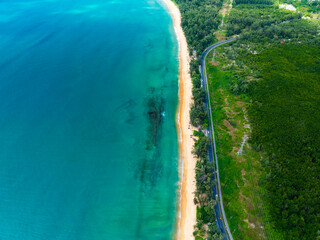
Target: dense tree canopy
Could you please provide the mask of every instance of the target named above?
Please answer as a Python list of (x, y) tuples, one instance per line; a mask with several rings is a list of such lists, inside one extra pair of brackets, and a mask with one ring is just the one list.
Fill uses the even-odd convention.
[(202, 51), (213, 42), (214, 37), (214, 33), (218, 26), (221, 21), (217, 18), (219, 10), (222, 5), (222, 0), (201, 0), (203, 1), (195, 0), (177, 0), (182, 17), (182, 21), (181, 23), (188, 43), (189, 51), (196, 50), (199, 55)]
[[(199, 132), (194, 132), (197, 139), (194, 145), (193, 152), (198, 159), (196, 166), (196, 189), (194, 201), (197, 206), (197, 222), (194, 233), (195, 239), (200, 240), (204, 239), (213, 240), (221, 240), (223, 236), (218, 229), (215, 221), (216, 217), (214, 207), (216, 204), (212, 189), (214, 185), (214, 170), (213, 163), (208, 160), (208, 151), (210, 144), (210, 139), (203, 134), (202, 130), (208, 128), (208, 120), (205, 105), (205, 92), (201, 85), (199, 70), (199, 60), (192, 60), (190, 66), (190, 70), (192, 77), (193, 87), (192, 91), (193, 97), (193, 103), (191, 107), (190, 116), (191, 124), (196, 127), (199, 127)], [(190, 51), (196, 50), (198, 59), (204, 49), (214, 42), (214, 33), (220, 22), (218, 18), (218, 13), (222, 5), (222, 0), (177, 0), (176, 3), (178, 4), (182, 17), (182, 26), (187, 39), (188, 47)]]
[(267, 27), (269, 28), (273, 25), (278, 24), (285, 21), (301, 18), (301, 14), (294, 12), (282, 9), (278, 9), (277, 7), (271, 6), (263, 6), (257, 7), (256, 5), (250, 6), (246, 6), (244, 7), (240, 7), (233, 8), (229, 16), (229, 19), (227, 27), (227, 35), (230, 36), (235, 34), (239, 34), (243, 32), (261, 31), (263, 29)]
[(272, 206), (272, 215), (275, 222), (286, 234), (288, 240), (299, 239), (316, 239), (316, 234), (320, 227), (320, 124), (320, 51), (319, 46), (292, 44), (290, 45), (282, 45), (274, 49), (270, 49), (251, 59), (251, 63), (254, 67), (259, 69), (262, 75), (262, 79), (254, 85), (251, 91), (253, 102), (249, 112), (253, 127), (252, 142), (262, 144), (268, 156), (263, 163), (268, 172), (266, 184), (269, 191), (268, 198), (269, 202)]
[(234, 93), (249, 99), (252, 103), (248, 110), (252, 132), (250, 144), (262, 156), (261, 161), (263, 171), (266, 176), (259, 180), (259, 184), (264, 188), (263, 195), (264, 205), (268, 212), (268, 221), (280, 235), (279, 239), (294, 240), (320, 238), (320, 180), (319, 176), (320, 166), (319, 150), (320, 144), (320, 116), (318, 110), (320, 106), (320, 50), (319, 21), (314, 20), (294, 19), (284, 24), (260, 27), (255, 31), (250, 31), (248, 27), (238, 40), (229, 46), (224, 46), (222, 53), (224, 65), (223, 71), (228, 73), (229, 89)]
[[(301, 20), (301, 13), (284, 10), (272, 5), (273, 0), (235, 0), (230, 15), (226, 18), (227, 28), (227, 36), (241, 33), (241, 38), (224, 54), (232, 61), (226, 68), (231, 71), (230, 78), (230, 90), (235, 94), (242, 94), (253, 100), (249, 112), (252, 129), (251, 143), (254, 149), (261, 151), (261, 155), (267, 155), (261, 161), (268, 176), (260, 183), (266, 187), (266, 205), (271, 211), (271, 221), (283, 232), (288, 240), (301, 239), (315, 239), (320, 237), (320, 198), (320, 181), (319, 177), (320, 167), (319, 148), (320, 118), (318, 110), (320, 106), (319, 51), (319, 24), (311, 21)], [(215, 218), (214, 207), (216, 203), (211, 189), (214, 184), (213, 164), (207, 159), (209, 140), (200, 130), (206, 128), (208, 121), (205, 110), (204, 99), (205, 95), (201, 88), (198, 67), (199, 62), (192, 60), (191, 65), (191, 71), (193, 83), (193, 103), (190, 114), (192, 125), (199, 127), (193, 152), (198, 158), (196, 166), (196, 189), (194, 201), (197, 205), (197, 222), (194, 234), (197, 239), (219, 239), (223, 236), (219, 233), (216, 224), (211, 224)], [(197, 50), (198, 57), (205, 48), (212, 44), (215, 32), (220, 22), (218, 14), (222, 4), (222, 0), (176, 0), (182, 16), (182, 24), (187, 40), (190, 51)], [(317, 1), (307, 3), (315, 9), (319, 6)]]
[(269, 5), (273, 5), (274, 2), (271, 0), (236, 0), (232, 3), (235, 5), (242, 4), (258, 4)]

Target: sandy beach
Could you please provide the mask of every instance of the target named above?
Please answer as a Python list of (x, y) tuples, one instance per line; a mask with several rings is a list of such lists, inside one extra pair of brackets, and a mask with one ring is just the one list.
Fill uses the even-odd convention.
[(189, 113), (192, 101), (192, 83), (189, 68), (189, 64), (190, 58), (186, 39), (181, 26), (181, 16), (178, 8), (171, 0), (163, 0), (168, 7), (173, 20), (174, 27), (179, 43), (179, 106), (177, 118), (177, 121), (179, 125), (179, 151), (181, 162), (183, 165), (183, 174), (180, 174), (181, 187), (180, 202), (178, 210), (177, 227), (176, 239), (183, 240), (193, 240), (194, 238), (193, 233), (196, 222), (196, 207), (193, 201), (195, 189), (196, 189), (195, 180), (195, 168), (196, 160), (193, 155), (192, 152), (194, 142), (191, 136), (193, 132), (193, 128), (190, 124), (190, 120)]

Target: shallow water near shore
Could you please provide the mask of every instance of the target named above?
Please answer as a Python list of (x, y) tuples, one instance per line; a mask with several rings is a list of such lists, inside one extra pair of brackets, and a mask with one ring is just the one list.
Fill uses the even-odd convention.
[(178, 173), (178, 143), (175, 118), (178, 99), (178, 45), (169, 14), (158, 1), (102, 0), (55, 0), (37, 1), (5, 0), (0, 2), (0, 102), (0, 240), (30, 240), (57, 239), (61, 240), (142, 239), (170, 239), (174, 233), (176, 214)]

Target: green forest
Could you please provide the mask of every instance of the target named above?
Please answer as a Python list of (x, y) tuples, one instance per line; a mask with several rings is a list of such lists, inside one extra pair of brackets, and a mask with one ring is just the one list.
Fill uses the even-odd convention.
[[(210, 140), (202, 133), (209, 125), (204, 103), (205, 93), (200, 85), (199, 58), (203, 50), (216, 41), (216, 33), (219, 32), (219, 39), (236, 35), (240, 36), (235, 42), (219, 47), (213, 61), (207, 60), (207, 69), (215, 129), (217, 133), (218, 156), (224, 204), (230, 228), (235, 239), (303, 240), (320, 239), (320, 181), (319, 177), (320, 115), (318, 110), (320, 106), (320, 35), (319, 19), (304, 20), (301, 16), (309, 16), (318, 9), (318, 1), (294, 1), (294, 5), (302, 10), (297, 12), (279, 9), (276, 2), (269, 0), (233, 0), (231, 11), (224, 18), (224, 25), (218, 29), (222, 19), (221, 12), (223, 1), (217, 0), (176, 0), (182, 16), (182, 26), (186, 36), (190, 52), (197, 50), (197, 59), (191, 61), (190, 68), (193, 84), (193, 103), (191, 107), (190, 116), (192, 125), (199, 129), (193, 133), (196, 140), (193, 152), (198, 159), (196, 167), (196, 189), (194, 201), (197, 205), (197, 222), (194, 233), (195, 239), (222, 239), (223, 237), (213, 222), (216, 217), (213, 208), (217, 201), (212, 193), (214, 167), (207, 157)], [(241, 156), (237, 154), (245, 135), (248, 139)]]
[[(319, 21), (296, 19), (286, 23), (243, 34), (237, 41), (219, 48), (216, 55), (214, 66), (209, 66), (208, 72), (215, 103), (213, 110), (217, 128), (219, 155), (222, 171), (221, 180), (224, 184), (223, 196), (226, 202), (226, 210), (234, 236), (240, 239), (315, 239), (320, 238), (320, 218), (319, 186), (320, 180), (318, 174), (320, 165), (319, 152), (320, 115), (317, 111), (320, 106), (320, 52)], [(244, 120), (241, 115), (248, 117), (251, 130), (249, 145), (245, 147), (243, 157), (239, 158), (234, 151), (234, 147), (240, 145), (239, 134), (247, 132), (240, 125)], [(254, 222), (260, 222), (264, 227), (265, 231), (263, 237), (248, 236), (255, 233), (240, 219), (246, 216)], [(245, 111), (238, 106), (239, 100), (244, 103)], [(238, 173), (246, 174), (251, 172), (251, 178), (247, 178)], [(230, 128), (235, 139), (230, 138)], [(232, 126), (225, 125), (227, 120)], [(256, 199), (250, 203), (249, 199)]]
[(247, 58), (250, 65), (261, 73), (261, 79), (251, 86), (250, 93), (252, 104), (249, 109), (249, 116), (251, 120), (252, 129), (251, 142), (257, 145), (261, 145), (266, 155), (262, 160), (262, 164), (267, 173), (264, 182), (268, 191), (267, 197), (268, 205), (272, 208), (271, 215), (275, 224), (284, 231), (288, 240), (295, 239), (316, 239), (320, 225), (320, 134), (320, 52), (319, 45), (310, 45), (292, 44), (282, 45), (265, 51), (254, 57)]
[(274, 4), (273, 0), (236, 0), (232, 3), (235, 5), (244, 4), (257, 4), (268, 5), (272, 5)]
[[(200, 127), (199, 131), (195, 131), (193, 135), (196, 139), (194, 146), (193, 153), (197, 158), (198, 160), (196, 164), (196, 189), (194, 197), (194, 202), (197, 206), (197, 223), (195, 227), (194, 235), (197, 240), (207, 239), (212, 240), (222, 239), (223, 235), (219, 231), (215, 222), (216, 217), (214, 209), (216, 202), (215, 195), (214, 197), (212, 187), (215, 183), (214, 176), (214, 164), (208, 160), (208, 151), (210, 144), (210, 139), (203, 134), (202, 127)], [(193, 77), (193, 97), (194, 103), (191, 109), (190, 116), (192, 125), (197, 127), (207, 125), (208, 122), (204, 104), (205, 96), (205, 91), (201, 87), (199, 75)]]
[(272, 27), (274, 25), (290, 20), (297, 19), (301, 18), (301, 14), (282, 9), (275, 6), (265, 6), (249, 5), (251, 6), (245, 5), (238, 5), (233, 8), (228, 18), (227, 32), (227, 36), (230, 36), (247, 32), (259, 31), (263, 31), (263, 29)]
[[(193, 153), (197, 158), (196, 169), (196, 190), (194, 194), (194, 202), (197, 206), (197, 214), (196, 212), (197, 223), (194, 227), (194, 235), (196, 240), (220, 240), (224, 237), (219, 230), (215, 222), (216, 218), (214, 208), (217, 203), (212, 188), (215, 184), (214, 175), (214, 164), (208, 160), (208, 151), (210, 143), (210, 139), (204, 135), (203, 130), (208, 127), (208, 120), (205, 105), (205, 92), (201, 85), (200, 77), (198, 68), (199, 60), (192, 60), (190, 68), (191, 72), (193, 87), (192, 91), (193, 97), (193, 103), (191, 107), (190, 116), (191, 124), (199, 129), (193, 134), (196, 139), (194, 146)], [(178, 0), (174, 2), (178, 4), (182, 17), (182, 25), (187, 41), (190, 53), (196, 49), (196, 56), (199, 58), (202, 52), (207, 47), (214, 41), (214, 34), (220, 23), (218, 16), (219, 11), (222, 5), (222, 0), (206, 0), (202, 1), (196, 0)]]
[(320, 1), (318, 0), (311, 0), (313, 1), (307, 0), (298, 0), (300, 1), (292, 0), (280, 0), (279, 2), (282, 4), (291, 4), (295, 7), (301, 12), (309, 16), (313, 16), (310, 14), (306, 14), (309, 13), (319, 14), (320, 10)]
[(190, 51), (195, 50), (197, 51), (198, 56), (200, 56), (203, 50), (210, 45), (213, 41), (214, 37), (214, 33), (220, 23), (218, 16), (218, 12), (222, 5), (222, 0), (178, 0), (174, 1), (178, 4), (182, 17), (181, 24), (185, 34), (187, 40), (188, 46)]

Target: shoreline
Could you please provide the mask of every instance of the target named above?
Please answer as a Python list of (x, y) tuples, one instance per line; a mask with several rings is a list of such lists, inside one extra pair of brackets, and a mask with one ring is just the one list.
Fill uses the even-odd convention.
[(176, 119), (177, 125), (179, 144), (179, 193), (180, 200), (178, 204), (176, 226), (175, 239), (182, 240), (194, 240), (193, 232), (196, 221), (196, 206), (193, 201), (196, 188), (195, 179), (195, 168), (196, 160), (192, 153), (194, 142), (194, 140), (190, 137), (193, 133), (194, 128), (190, 125), (190, 116), (189, 114), (192, 102), (192, 83), (190, 73), (190, 68), (189, 64), (190, 60), (189, 52), (186, 39), (181, 24), (181, 16), (178, 7), (170, 0), (162, 0), (169, 10), (173, 23), (176, 36), (178, 41), (179, 49), (178, 58), (179, 56), (179, 99), (178, 110)]

